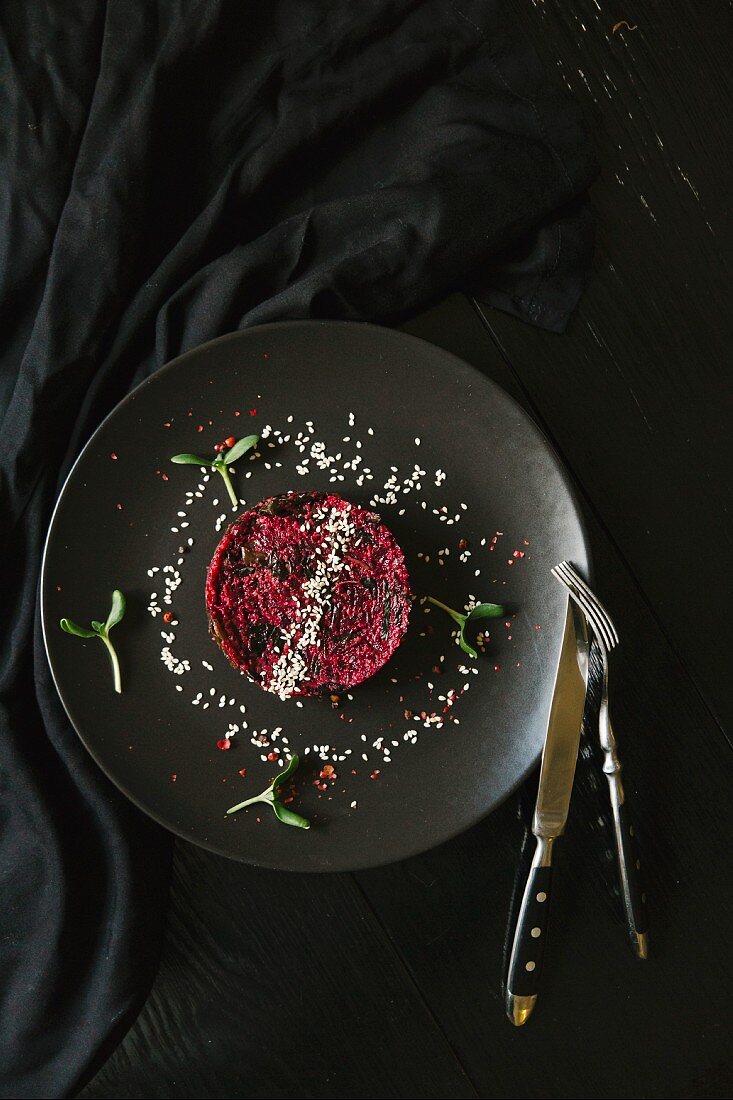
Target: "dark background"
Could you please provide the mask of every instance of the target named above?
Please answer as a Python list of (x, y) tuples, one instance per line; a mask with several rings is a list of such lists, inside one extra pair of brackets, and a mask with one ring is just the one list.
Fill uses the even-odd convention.
[[(592, 191), (600, 225), (594, 275), (566, 336), (547, 335), (456, 295), (405, 327), (463, 356), (514, 394), (547, 432), (574, 476), (588, 520), (598, 590), (613, 612), (623, 641), (613, 668), (616, 723), (640, 834), (652, 922), (650, 960), (637, 963), (628, 949), (614, 894), (605, 780), (591, 768), (582, 768), (562, 849), (541, 1002), (528, 1027), (515, 1031), (505, 1019), (500, 987), (507, 912), (523, 834), (521, 795), (456, 841), (410, 862), (355, 875), (297, 876), (254, 870), (178, 842), (163, 963), (146, 1005), (125, 1039), (81, 1094), (85, 1097), (719, 1097), (731, 1094), (731, 784), (730, 555), (731, 292), (730, 149), (732, 25), (730, 4), (617, 0), (510, 0), (510, 11), (527, 27), (546, 66), (570, 87), (591, 121), (604, 174)], [(611, 32), (621, 18), (638, 27)]]

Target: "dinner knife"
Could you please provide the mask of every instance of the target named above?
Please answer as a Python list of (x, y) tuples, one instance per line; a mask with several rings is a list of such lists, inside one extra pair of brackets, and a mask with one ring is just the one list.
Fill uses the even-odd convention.
[(542, 758), (538, 791), (532, 827), (537, 843), (519, 913), (509, 964), (506, 987), (506, 1009), (511, 1022), (520, 1027), (529, 1017), (536, 1003), (548, 927), (548, 915), (551, 890), (553, 844), (563, 832), (567, 818), (579, 746), (588, 677), (588, 638), (585, 620), (572, 600), (568, 600), (564, 630)]

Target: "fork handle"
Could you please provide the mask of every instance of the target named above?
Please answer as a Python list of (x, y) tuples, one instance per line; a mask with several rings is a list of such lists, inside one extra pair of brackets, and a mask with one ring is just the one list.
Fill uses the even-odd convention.
[(645, 899), (642, 883), (641, 866), (635, 832), (626, 801), (621, 776), (621, 767), (609, 721), (608, 747), (605, 751), (604, 772), (608, 780), (613, 815), (619, 877), (629, 936), (632, 948), (637, 957), (641, 959), (647, 958), (648, 926)]

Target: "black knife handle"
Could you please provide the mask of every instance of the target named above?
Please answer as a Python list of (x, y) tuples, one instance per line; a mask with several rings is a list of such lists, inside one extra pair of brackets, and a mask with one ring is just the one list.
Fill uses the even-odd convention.
[(620, 765), (612, 772), (606, 771), (608, 781), (613, 813), (619, 877), (622, 900), (625, 908), (628, 931), (632, 948), (637, 957), (643, 959), (647, 957), (648, 925), (645, 894), (642, 886), (641, 865), (634, 827), (629, 812), (620, 776)]
[(537, 846), (530, 870), (518, 918), (507, 975), (507, 1013), (514, 1024), (518, 1026), (524, 1023), (533, 1009), (538, 992), (548, 929), (552, 874), (552, 839), (538, 838)]

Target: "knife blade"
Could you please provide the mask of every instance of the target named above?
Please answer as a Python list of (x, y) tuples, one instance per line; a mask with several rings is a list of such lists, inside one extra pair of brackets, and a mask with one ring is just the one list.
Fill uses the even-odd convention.
[(555, 839), (562, 834), (567, 818), (577, 758), (587, 684), (588, 651), (587, 628), (573, 601), (568, 600), (565, 628), (557, 670), (541, 766), (539, 785), (532, 830), (536, 836)]
[(538, 791), (532, 827), (537, 843), (517, 922), (506, 983), (506, 1006), (509, 1017), (516, 1026), (524, 1024), (535, 1007), (547, 933), (553, 845), (564, 829), (568, 813), (578, 752), (587, 685), (588, 665), (588, 640), (586, 624), (572, 600), (568, 600), (563, 636), (559, 655), (542, 759)]

